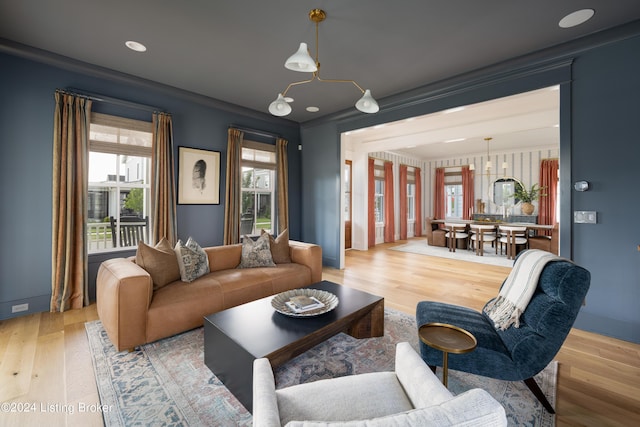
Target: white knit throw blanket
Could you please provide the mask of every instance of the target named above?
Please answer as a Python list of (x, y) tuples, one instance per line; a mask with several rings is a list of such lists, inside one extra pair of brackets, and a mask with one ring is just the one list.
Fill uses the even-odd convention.
[(539, 277), (543, 269), (549, 261), (563, 259), (547, 251), (533, 249), (522, 253), (517, 259), (512, 270), (506, 279), (497, 298), (485, 305), (484, 311), (494, 323), (496, 329), (505, 330), (513, 324), (517, 329), (520, 325), (519, 318), (527, 307), (536, 289)]

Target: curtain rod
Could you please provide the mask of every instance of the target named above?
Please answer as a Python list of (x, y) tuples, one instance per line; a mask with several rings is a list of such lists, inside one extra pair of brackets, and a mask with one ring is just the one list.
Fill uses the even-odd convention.
[(97, 102), (103, 102), (115, 105), (122, 106), (134, 109), (151, 112), (164, 112), (163, 109), (156, 107), (120, 99), (107, 96), (101, 94), (93, 93), (74, 88), (69, 88), (66, 90), (62, 90), (60, 91), (75, 95), (82, 96)]
[(232, 124), (228, 126), (231, 130), (231, 128), (248, 133), (255, 135), (257, 135), (276, 139), (278, 138), (282, 138), (279, 134), (269, 133), (267, 132), (254, 129), (237, 126), (233, 124)]

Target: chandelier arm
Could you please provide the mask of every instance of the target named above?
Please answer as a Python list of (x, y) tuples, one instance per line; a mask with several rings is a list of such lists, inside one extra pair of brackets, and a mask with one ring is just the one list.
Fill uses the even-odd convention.
[(357, 88), (364, 94), (365, 92), (366, 91), (353, 80), (335, 79), (323, 79), (318, 76), (316, 76), (317, 80), (321, 82), (336, 83), (351, 83)]
[(290, 83), (287, 87), (282, 93), (282, 96), (286, 96), (287, 93), (292, 86), (294, 86), (309, 83), (316, 79), (319, 79), (316, 73), (313, 73), (313, 75), (311, 79), (300, 81)]

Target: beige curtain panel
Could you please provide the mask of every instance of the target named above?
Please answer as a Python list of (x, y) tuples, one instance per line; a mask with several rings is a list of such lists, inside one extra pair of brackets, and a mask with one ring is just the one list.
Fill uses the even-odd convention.
[(288, 181), (288, 162), (287, 149), (288, 141), (279, 137), (276, 141), (277, 188), (278, 216), (278, 234), (282, 232), (289, 227)]
[(228, 133), (227, 166), (226, 171), (225, 211), (224, 228), (224, 244), (235, 244), (240, 242), (240, 228), (241, 174), (241, 156), (242, 144), (244, 133), (236, 129), (229, 128)]
[(162, 113), (153, 113), (153, 142), (151, 192), (153, 196), (151, 201), (153, 216), (153, 224), (152, 237), (154, 245), (164, 237), (174, 246), (177, 241), (177, 227), (175, 173), (172, 125), (172, 118), (170, 114)]
[(62, 92), (56, 90), (55, 101), (53, 146), (52, 227), (52, 292), (50, 306), (52, 312), (62, 311), (79, 308), (89, 304), (88, 291), (86, 232), (87, 213), (86, 198), (88, 187), (88, 148), (91, 100)]

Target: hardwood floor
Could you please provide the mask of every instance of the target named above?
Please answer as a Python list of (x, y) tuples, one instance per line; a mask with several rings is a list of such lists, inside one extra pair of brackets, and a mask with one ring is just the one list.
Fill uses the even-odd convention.
[[(489, 299), (497, 294), (499, 287), (508, 274), (509, 268), (431, 257), (386, 249), (401, 243), (378, 245), (371, 251), (347, 251), (345, 270), (325, 269), (322, 278), (383, 296), (387, 306), (414, 315), (417, 302), (424, 300), (438, 301), (465, 306), (480, 310)], [(559, 362), (556, 414), (556, 426), (640, 426), (640, 344), (635, 344), (576, 329), (573, 329), (555, 359)]]
[[(83, 309), (60, 313), (41, 313), (0, 321), (0, 417), (0, 426), (62, 426), (102, 426), (102, 416), (97, 407), (99, 400), (83, 322), (97, 319), (95, 304)], [(488, 299), (496, 295), (499, 286), (510, 271), (506, 268), (386, 250), (395, 244), (385, 244), (368, 251), (347, 251), (345, 270), (325, 268), (323, 278), (383, 296), (387, 306), (413, 315), (418, 300), (436, 300), (480, 309)], [(558, 426), (640, 426), (640, 345), (574, 329), (569, 336), (556, 359), (560, 362), (556, 410)], [(6, 412), (7, 405), (18, 412)]]

